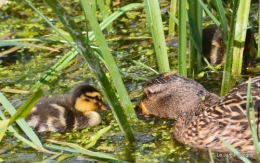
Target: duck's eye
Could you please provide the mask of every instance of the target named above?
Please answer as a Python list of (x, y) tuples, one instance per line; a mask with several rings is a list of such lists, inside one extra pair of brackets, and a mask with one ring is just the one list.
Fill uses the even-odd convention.
[(148, 89), (144, 89), (144, 94), (145, 92), (146, 96), (151, 97), (153, 93), (152, 91)]

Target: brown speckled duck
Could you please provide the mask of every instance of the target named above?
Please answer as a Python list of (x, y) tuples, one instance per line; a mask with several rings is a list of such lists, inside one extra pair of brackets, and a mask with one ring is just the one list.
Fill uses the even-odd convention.
[(101, 99), (102, 99), (101, 93), (98, 90), (91, 86), (86, 84), (81, 84), (76, 87), (71, 95), (67, 95), (59, 97), (47, 98), (40, 99), (32, 110), (28, 117), (26, 117), (26, 121), (27, 121), (29, 125), (33, 127), (35, 131), (40, 132), (46, 132), (50, 131), (55, 132), (64, 132), (81, 129), (91, 126), (96, 126), (101, 122), (101, 118), (99, 114), (95, 110), (101, 109), (106, 110), (106, 108), (103, 104)]
[[(246, 115), (247, 81), (241, 84), (230, 91), (227, 95), (222, 98), (215, 94), (209, 92), (201, 85), (194, 80), (185, 78), (177, 74), (169, 73), (160, 75), (148, 83), (143, 92), (144, 94), (139, 104), (139, 108), (144, 115), (153, 115), (166, 118), (171, 118), (176, 120), (174, 127), (174, 137), (182, 143), (185, 143), (192, 147), (202, 149), (210, 149), (216, 152), (231, 152), (223, 143), (224, 140), (243, 153), (255, 154), (255, 148), (253, 144), (251, 132)], [(260, 113), (260, 76), (252, 79), (252, 93), (257, 121), (257, 131), (260, 131)], [(258, 132), (258, 138), (260, 138), (260, 132)]]

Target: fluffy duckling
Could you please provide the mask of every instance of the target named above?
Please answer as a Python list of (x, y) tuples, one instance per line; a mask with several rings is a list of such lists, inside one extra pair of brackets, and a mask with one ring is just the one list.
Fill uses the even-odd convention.
[[(223, 64), (225, 59), (226, 49), (226, 47), (223, 40), (222, 33), (218, 26), (214, 24), (211, 24), (204, 28), (202, 32), (202, 54), (209, 60), (212, 65)], [(256, 57), (257, 52), (256, 49), (256, 44), (253, 33), (251, 29), (248, 29), (246, 35), (245, 43), (244, 47), (243, 56), (243, 63), (245, 67), (246, 67), (252, 64), (252, 62)]]
[(100, 109), (105, 110), (107, 109), (103, 104), (101, 98), (102, 98), (101, 94), (98, 90), (91, 86), (86, 84), (81, 84), (74, 89), (72, 95), (68, 95), (60, 97), (46, 98), (40, 99), (32, 110), (28, 117), (26, 117), (26, 121), (27, 121), (29, 125), (33, 127), (35, 131), (40, 132), (46, 132), (50, 131), (55, 132), (65, 132), (74, 130), (81, 129), (91, 126), (96, 126), (101, 122), (101, 118), (99, 114), (95, 111)]
[[(242, 153), (246, 153), (253, 157), (255, 153), (255, 148), (252, 139), (251, 131), (247, 120), (246, 113), (247, 81), (241, 84), (230, 91), (227, 95), (222, 98), (215, 94), (209, 92), (201, 85), (194, 80), (185, 78), (177, 74), (166, 73), (160, 75), (148, 83), (143, 92), (144, 94), (139, 104), (139, 108), (144, 115), (153, 115), (166, 118), (171, 118), (176, 120), (174, 127), (174, 136), (179, 142), (187, 144), (192, 147), (206, 150), (210, 149), (215, 152), (231, 152), (223, 143), (223, 139)], [(260, 128), (259, 122), (260, 120), (260, 76), (252, 79), (252, 95), (254, 104), (257, 127), (257, 132)], [(260, 140), (260, 132), (258, 132), (258, 139)]]

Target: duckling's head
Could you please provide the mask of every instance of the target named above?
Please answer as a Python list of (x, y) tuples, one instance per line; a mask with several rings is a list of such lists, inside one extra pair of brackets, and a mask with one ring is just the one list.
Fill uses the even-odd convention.
[(103, 104), (102, 100), (102, 96), (100, 92), (95, 88), (89, 85), (85, 84), (81, 84), (75, 88), (72, 94), (72, 103), (75, 109), (83, 113), (85, 113), (91, 111), (100, 110), (98, 109), (106, 110), (106, 106)]
[(198, 106), (200, 102), (204, 100), (206, 96), (211, 95), (203, 86), (191, 79), (185, 78), (175, 73), (164, 73), (166, 74), (161, 74), (154, 79), (150, 81), (143, 91), (143, 96), (139, 104), (139, 110), (141, 110), (142, 114), (149, 115), (153, 115), (161, 117), (168, 118), (176, 119), (183, 113), (189, 113)]

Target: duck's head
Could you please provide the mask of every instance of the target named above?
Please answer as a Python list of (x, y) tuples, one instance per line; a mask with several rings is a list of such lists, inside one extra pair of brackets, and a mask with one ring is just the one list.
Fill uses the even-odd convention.
[(91, 111), (100, 110), (107, 110), (107, 106), (102, 102), (102, 96), (100, 92), (95, 88), (89, 85), (85, 84), (81, 84), (75, 88), (72, 94), (72, 104), (73, 104), (75, 109), (83, 113), (85, 113)]
[(177, 119), (180, 114), (192, 112), (192, 108), (193, 109), (210, 94), (203, 86), (191, 79), (185, 78), (175, 73), (164, 73), (166, 74), (161, 74), (154, 79), (149, 82), (143, 91), (143, 96), (139, 103), (138, 107), (142, 114), (149, 115), (153, 115), (161, 117), (168, 118)]

